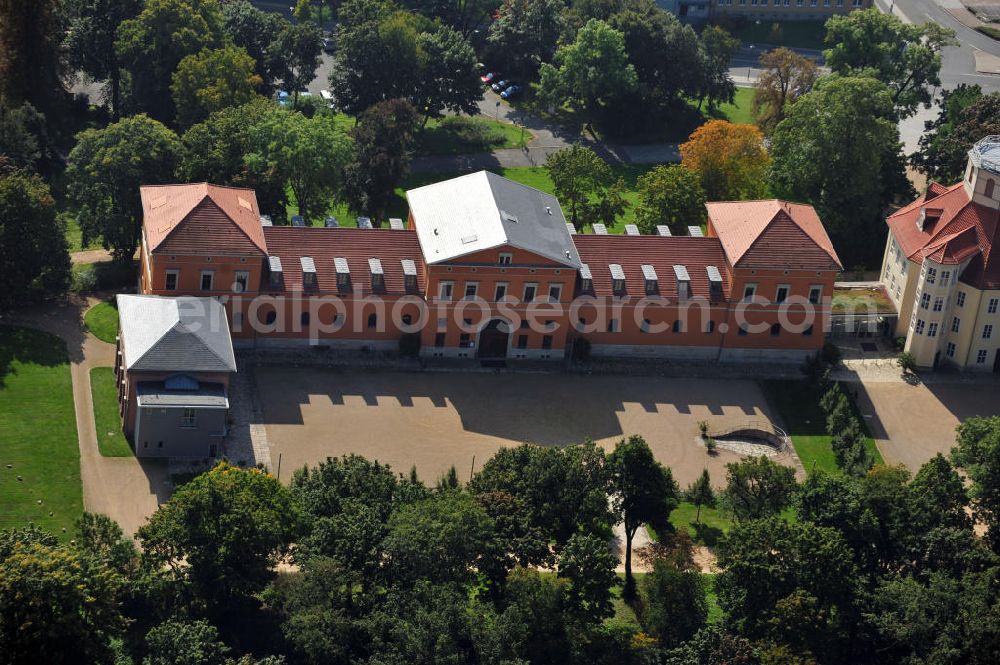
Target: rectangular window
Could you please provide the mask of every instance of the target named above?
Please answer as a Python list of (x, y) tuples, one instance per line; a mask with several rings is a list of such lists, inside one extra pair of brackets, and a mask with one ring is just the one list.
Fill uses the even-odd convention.
[(683, 332), (683, 325), (681, 320), (678, 319), (673, 322), (672, 327), (672, 332), (679, 333)]
[(1000, 304), (1000, 299), (996, 298), (991, 298), (988, 303), (987, 313), (992, 314), (997, 312), (998, 308), (998, 304)]
[(201, 271), (201, 281), (200, 286), (202, 291), (209, 291), (213, 290), (213, 286), (214, 274), (212, 271)]
[(964, 307), (965, 301), (965, 292), (958, 291), (956, 295), (956, 305), (959, 307)]
[(165, 290), (176, 290), (178, 282), (179, 271), (175, 270), (168, 270), (165, 274), (165, 282), (164, 286)]
[(523, 302), (529, 303), (534, 301), (537, 291), (537, 284), (533, 283), (525, 284)]
[(775, 323), (771, 325), (770, 335), (776, 337), (780, 335), (781, 326), (780, 323)]
[(933, 307), (933, 311), (938, 312), (942, 311), (944, 302), (943, 298), (938, 297), (934, 299)]
[(518, 336), (517, 343), (517, 349), (526, 349), (528, 345), (528, 335), (522, 334)]
[(715, 328), (715, 324), (713, 320), (708, 320), (705, 326), (705, 334), (709, 334), (713, 333)]
[(960, 329), (960, 317), (954, 317), (952, 323), (951, 329), (953, 333), (958, 333)]
[(976, 363), (979, 364), (985, 364), (987, 357), (987, 350), (982, 349), (977, 352), (977, 356)]
[(746, 327), (742, 324), (741, 323), (738, 329), (738, 336), (746, 336), (748, 333)]
[(562, 290), (562, 284), (549, 284), (549, 297), (551, 301), (556, 302), (560, 301)]
[(544, 335), (542, 339), (542, 349), (548, 350), (552, 348), (553, 338), (551, 335)]
[(196, 410), (192, 408), (183, 408), (181, 415), (180, 427), (185, 428), (193, 428), (197, 427), (197, 423)]
[(608, 324), (608, 328), (607, 329), (609, 333), (617, 333), (619, 329), (619, 319), (611, 319)]
[(926, 279), (927, 283), (931, 284), (935, 284), (937, 275), (937, 269), (932, 267), (928, 267), (925, 280)]
[(236, 271), (233, 286), (233, 291), (237, 293), (241, 293), (246, 291), (248, 287), (249, 277), (249, 272), (243, 271)]
[(946, 355), (951, 358), (954, 358), (956, 347), (954, 343), (949, 342), (946, 347)]
[(581, 278), (580, 284), (580, 288), (581, 292), (590, 292), (592, 289), (592, 283), (591, 279)]
[(932, 337), (932, 338), (937, 336), (938, 328), (938, 323), (933, 322), (928, 325), (928, 337)]
[(416, 291), (417, 287), (417, 280), (416, 275), (404, 275), (404, 288), (408, 293), (412, 293)]
[(462, 348), (470, 348), (472, 343), (471, 340), (471, 335), (468, 333), (461, 333), (460, 336), (459, 346)]
[(920, 304), (920, 308), (924, 309), (928, 309), (930, 305), (931, 299), (930, 294), (924, 293), (921, 297)]
[(441, 282), (439, 288), (439, 295), (441, 300), (445, 301), (449, 301), (453, 298), (453, 293), (454, 283), (449, 281), (445, 282)]
[(746, 301), (752, 300), (755, 297), (757, 285), (754, 283), (750, 283), (745, 285), (743, 299)]
[(925, 327), (925, 321), (921, 319), (918, 319), (916, 325), (915, 332), (919, 335), (923, 335)]
[(506, 297), (507, 293), (507, 283), (500, 282), (495, 285), (495, 301), (498, 302), (502, 300)]
[(950, 284), (951, 276), (952, 273), (949, 271), (942, 271), (942, 278), (941, 282), (944, 287)]
[(367, 327), (370, 329), (375, 329), (377, 326), (377, 314), (372, 313), (367, 316)]
[(510, 266), (512, 263), (512, 253), (499, 253), (499, 265), (504, 266)]
[(983, 329), (982, 336), (983, 339), (991, 339), (993, 330), (993, 324), (986, 324)]
[(648, 333), (651, 323), (649, 319), (644, 319), (640, 326), (640, 333)]
[(471, 299), (477, 297), (478, 287), (478, 282), (465, 282), (464, 299)]
[(435, 339), (434, 346), (438, 348), (444, 347), (445, 343), (446, 333), (440, 332), (435, 334)]
[(371, 276), (371, 287), (373, 291), (382, 291), (385, 287), (384, 274), (372, 273)]
[(620, 279), (614, 279), (612, 283), (614, 293), (623, 293), (625, 289), (625, 284), (624, 280)]
[(809, 296), (809, 300), (810, 304), (819, 304), (822, 297), (822, 291), (823, 287), (820, 285), (815, 285), (810, 287)]
[(778, 304), (784, 303), (787, 300), (789, 291), (789, 285), (779, 285), (776, 292), (775, 301)]

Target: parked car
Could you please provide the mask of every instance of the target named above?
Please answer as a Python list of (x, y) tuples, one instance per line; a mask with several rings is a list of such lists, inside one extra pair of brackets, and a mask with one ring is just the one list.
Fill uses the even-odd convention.
[(335, 50), (335, 42), (333, 38), (329, 36), (322, 38), (322, 50), (327, 53), (333, 53)]
[(497, 72), (488, 72), (480, 77), (482, 82), (488, 85), (493, 83), (499, 78), (500, 74)]
[[(290, 106), (294, 102), (292, 94), (284, 90), (278, 90), (276, 94), (276, 98), (279, 104), (284, 107)], [(305, 98), (313, 96), (308, 90), (305, 89), (298, 91), (298, 98)]]
[(493, 91), (499, 93), (506, 89), (511, 83), (510, 81), (506, 80), (502, 80), (498, 82), (491, 85)]
[(512, 84), (500, 94), (501, 98), (506, 99), (511, 99), (515, 97), (521, 93), (522, 87), (518, 84)]
[(329, 108), (334, 109), (334, 97), (332, 93), (328, 90), (321, 90), (320, 95)]

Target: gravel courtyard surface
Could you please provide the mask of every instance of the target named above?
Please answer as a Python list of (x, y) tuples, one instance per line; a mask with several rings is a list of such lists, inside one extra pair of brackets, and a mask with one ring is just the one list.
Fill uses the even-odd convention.
[(738, 460), (740, 455), (725, 449), (710, 457), (698, 440), (698, 421), (707, 420), (714, 429), (771, 416), (757, 384), (750, 380), (688, 379), (612, 376), (586, 376), (551, 373), (427, 373), (342, 371), (337, 369), (261, 367), (256, 370), (256, 383), (270, 445), (272, 471), (281, 463), (281, 479), (287, 481), (295, 469), (332, 457), (354, 452), (384, 462), (405, 475), (414, 464), (424, 482), (432, 483), (453, 464), (465, 481), (474, 465), (477, 469), (500, 448), (525, 442), (561, 446), (592, 439), (609, 450), (622, 437), (637, 433), (646, 438), (658, 459), (671, 468), (682, 488), (708, 468), (715, 484), (724, 483), (724, 464)]

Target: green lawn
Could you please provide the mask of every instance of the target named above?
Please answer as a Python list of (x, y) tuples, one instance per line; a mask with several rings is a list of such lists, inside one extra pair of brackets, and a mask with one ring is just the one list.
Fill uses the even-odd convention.
[(752, 103), (755, 89), (747, 87), (737, 87), (733, 104), (724, 104), (720, 106), (718, 115), (723, 118), (733, 123), (748, 124), (754, 124), (754, 119), (752, 113)]
[(92, 398), (98, 445), (101, 455), (109, 457), (130, 457), (134, 454), (123, 434), (120, 421), (114, 369), (110, 367), (96, 367), (91, 369), (90, 375)]
[(715, 586), (716, 574), (709, 574), (703, 573), (702, 578), (704, 579), (708, 606), (707, 623), (712, 624), (721, 622), (724, 617), (723, 611), (719, 604)]
[(715, 546), (721, 536), (728, 532), (732, 524), (731, 517), (718, 508), (701, 507), (700, 520), (696, 523), (697, 506), (685, 501), (680, 504), (670, 515), (670, 522), (678, 532), (687, 532), (694, 542), (711, 547)]
[(824, 48), (823, 40), (826, 34), (825, 21), (821, 20), (807, 21), (776, 21), (765, 20), (757, 22), (747, 22), (743, 25), (732, 29), (732, 33), (743, 42), (756, 45), (761, 44), (820, 50)]
[[(818, 403), (822, 396), (819, 390), (803, 381), (787, 380), (769, 380), (760, 382), (771, 406), (779, 412), (806, 471), (810, 473), (816, 470), (822, 470), (832, 474), (840, 474), (831, 445), (831, 438), (826, 432), (825, 415)], [(866, 439), (866, 445), (878, 465), (885, 463), (875, 444), (874, 439), (869, 435)], [(858, 413), (858, 417), (867, 433), (867, 425)]]
[[(405, 196), (406, 190), (437, 182), (462, 175), (458, 172), (423, 172), (410, 174), (396, 190), (395, 195), (388, 208), (388, 217), (407, 218), (407, 207)], [(611, 167), (616, 177), (623, 177), (627, 189), (625, 198), (629, 205), (625, 213), (613, 227), (609, 227), (609, 233), (623, 233), (625, 224), (634, 222), (635, 216), (634, 206), (638, 198), (635, 188), (638, 177), (652, 169), (656, 165), (617, 165)], [(490, 170), (515, 181), (554, 194), (554, 187), (546, 169), (542, 167), (513, 167), (511, 168), (496, 168)], [(327, 214), (336, 216), (341, 226), (356, 226), (356, 215), (351, 212), (345, 204), (337, 203), (328, 209)], [(294, 202), (287, 207), (286, 212), (289, 218), (299, 212)], [(323, 219), (310, 220), (313, 225), (322, 225)]]
[(25, 526), (31, 522), (63, 537), (61, 529), (70, 529), (83, 510), (80, 464), (70, 369), (65, 345), (59, 338), (34, 330), (0, 326), (0, 529)]
[[(431, 118), (417, 134), (417, 142), (414, 152), (416, 156), (456, 155), (485, 152), (507, 148), (517, 148), (534, 138), (531, 132), (509, 123), (501, 122), (486, 116), (449, 116), (442, 118)], [(348, 131), (356, 125), (354, 117), (338, 112), (334, 117), (337, 126)]]
[(86, 327), (94, 336), (103, 341), (112, 344), (116, 342), (119, 321), (115, 299), (99, 303), (88, 310), (84, 316), (84, 322)]

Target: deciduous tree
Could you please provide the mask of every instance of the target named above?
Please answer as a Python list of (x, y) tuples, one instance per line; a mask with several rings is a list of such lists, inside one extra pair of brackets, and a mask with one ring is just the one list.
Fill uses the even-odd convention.
[(271, 45), (287, 26), (287, 22), (281, 14), (256, 8), (247, 0), (231, 0), (222, 5), (225, 32), (234, 45), (245, 50), (254, 61), (256, 74), (261, 78), (261, 93), (269, 97), (276, 87), (276, 82), (287, 68), (287, 54)]
[(555, 194), (563, 205), (569, 205), (569, 221), (578, 229), (595, 222), (601, 222), (610, 225), (624, 212), (626, 204), (623, 197), (625, 186), (621, 179), (616, 180), (609, 166), (592, 149), (578, 144), (549, 155), (546, 164), (546, 168), (553, 182)]
[(698, 570), (673, 558), (661, 558), (653, 560), (652, 570), (642, 579), (642, 620), (644, 628), (659, 639), (662, 648), (675, 648), (690, 639), (705, 625), (708, 612), (705, 584)]
[(174, 665), (181, 663), (188, 665), (217, 665), (223, 662), (230, 649), (220, 639), (216, 628), (205, 620), (185, 621), (170, 620), (152, 628), (145, 636), (147, 655), (143, 661), (143, 665)]
[(599, 623), (614, 613), (611, 588), (617, 584), (616, 570), (617, 558), (602, 538), (585, 534), (573, 534), (560, 553), (558, 564), (558, 575), (569, 580), (569, 584), (566, 590), (566, 598), (570, 613), (585, 624)]
[(794, 475), (794, 469), (776, 463), (764, 456), (748, 458), (740, 462), (727, 464), (727, 485), (723, 495), (723, 501), (738, 520), (752, 520), (778, 514), (790, 505), (797, 487)]
[(122, 66), (116, 48), (119, 27), (122, 22), (136, 17), (142, 9), (142, 0), (71, 0), (67, 3), (72, 16), (66, 41), (70, 66), (82, 72), (93, 81), (107, 81), (107, 88), (104, 93), (105, 101), (109, 104), (112, 119), (117, 121), (121, 113), (121, 94)]
[(197, 54), (187, 56), (181, 60), (172, 78), (171, 90), (177, 114), (177, 124), (185, 128), (203, 120), (212, 113), (229, 107), (240, 106), (249, 102), (256, 96), (256, 90), (262, 81), (254, 71), (255, 64), (252, 58), (240, 47), (227, 46), (221, 49), (206, 49)]
[(139, 190), (140, 186), (172, 182), (180, 154), (180, 142), (174, 133), (162, 124), (144, 115), (139, 115), (121, 120), (102, 129), (88, 129), (77, 136), (77, 144), (70, 153), (67, 174), (70, 194), (79, 205), (78, 218), (85, 242), (100, 237), (104, 247), (111, 250), (118, 261), (130, 261), (139, 243), (142, 211)]
[(1000, 554), (1000, 417), (994, 416), (989, 418), (977, 417), (968, 419), (957, 428), (957, 445), (952, 451), (952, 459), (957, 466), (965, 471), (972, 483), (970, 495), (973, 499), (974, 517), (988, 526), (986, 538), (994, 552)]
[(36, 0), (29, 2), (21, 0), (1, 0), (0, 5), (0, 98), (8, 105), (19, 106), (25, 101), (46, 114), (56, 110), (65, 99), (66, 62), (61, 46), (66, 26), (66, 17), (60, 0)]
[(43, 172), (58, 159), (53, 143), (49, 136), (45, 116), (27, 102), (16, 108), (10, 108), (0, 103), (0, 155), (6, 159), (6, 166), (31, 170), (41, 169)]
[(269, 62), (277, 68), (274, 72), (275, 77), (280, 79), (285, 90), (293, 95), (293, 106), (297, 104), (299, 92), (304, 89), (313, 81), (320, 63), (321, 45), (321, 33), (315, 25), (306, 22), (284, 26), (268, 49)]
[(713, 507), (717, 504), (717, 498), (711, 484), (708, 469), (704, 469), (700, 477), (690, 485), (685, 494), (685, 499), (696, 506), (696, 523), (700, 523), (700, 511), (702, 506)]
[(752, 110), (756, 123), (768, 135), (785, 116), (786, 107), (804, 94), (811, 90), (818, 76), (818, 70), (814, 61), (789, 49), (780, 47), (763, 54), (760, 58), (761, 72), (756, 83), (752, 106)]
[(647, 443), (639, 435), (635, 435), (617, 443), (614, 451), (608, 458), (612, 503), (616, 519), (624, 523), (625, 537), (625, 595), (633, 595), (635, 585), (631, 567), (633, 538), (640, 527), (647, 523), (657, 530), (669, 529), (669, 513), (678, 506), (678, 487), (672, 476), (670, 469), (663, 466), (655, 459)]
[(883, 210), (895, 197), (908, 198), (913, 192), (903, 173), (898, 130), (889, 92), (882, 83), (871, 77), (849, 78), (831, 76), (820, 79), (814, 89), (798, 100), (772, 134), (770, 183), (774, 195), (814, 205), (845, 265), (867, 264), (874, 260), (876, 248), (884, 232)]
[(526, 78), (534, 74), (543, 60), (547, 60), (554, 52), (559, 37), (565, 26), (562, 12), (565, 7), (563, 0), (504, 0), (497, 11), (496, 17), (490, 25), (487, 35), (487, 41), (491, 48), (491, 62), (496, 62), (503, 70)]
[(913, 115), (920, 103), (929, 104), (931, 100), (931, 89), (940, 85), (941, 52), (944, 47), (957, 44), (954, 31), (933, 21), (922, 23), (905, 23), (895, 15), (883, 13), (877, 6), (832, 17), (827, 21), (825, 42), (832, 47), (824, 51), (825, 62), (833, 72), (846, 76), (874, 76), (888, 87), (893, 105), (901, 119)]
[(709, 200), (731, 200), (763, 198), (767, 191), (767, 170), (770, 163), (761, 131), (753, 125), (735, 124), (722, 120), (711, 120), (695, 130), (687, 141), (680, 146), (682, 165), (698, 174), (705, 193)]
[(636, 89), (637, 81), (635, 69), (629, 61), (625, 48), (624, 35), (604, 22), (592, 19), (578, 32), (574, 42), (561, 47), (556, 51), (552, 64), (546, 63), (540, 69), (542, 94), (556, 105), (568, 104), (582, 112), (591, 123), (600, 119), (602, 112), (616, 100)]
[(429, 32), (423, 32), (418, 39), (418, 47), (422, 54), (423, 62), (417, 74), (418, 78), (413, 104), (424, 117), (424, 125), (429, 117), (437, 117), (446, 111), (471, 115), (478, 113), (477, 102), (483, 98), (482, 87), (477, 75), (477, 56), (470, 43), (458, 32), (449, 26), (440, 26)]
[(178, 488), (170, 499), (159, 508), (137, 532), (144, 556), (153, 569), (168, 569), (175, 578), (189, 584), (196, 597), (214, 611), (224, 610), (262, 590), (267, 582), (275, 576), (274, 567), (288, 552), (288, 548), (302, 530), (300, 512), (289, 491), (273, 477), (255, 469), (240, 469), (221, 461), (217, 466)]
[(666, 224), (675, 235), (683, 235), (689, 225), (702, 225), (706, 217), (705, 203), (707, 199), (701, 184), (699, 174), (682, 165), (661, 165), (640, 176), (637, 181), (638, 203), (635, 210), (636, 223), (643, 234), (654, 234), (658, 225)]
[(919, 151), (910, 157), (911, 162), (929, 177), (945, 184), (957, 182), (962, 178), (967, 165), (969, 149), (983, 137), (1000, 134), (1000, 91), (983, 95), (978, 85), (970, 86), (963, 84), (956, 88), (942, 92), (939, 115), (933, 120), (925, 123), (925, 134), (921, 137)]
[(730, 35), (724, 28), (710, 24), (701, 32), (702, 56), (702, 71), (701, 86), (698, 93), (699, 107), (706, 101), (710, 110), (716, 108), (719, 103), (732, 103), (735, 97), (735, 84), (729, 74), (729, 68), (732, 57), (739, 45), (739, 40)]
[(56, 219), (55, 202), (47, 186), (39, 176), (17, 171), (5, 171), (0, 167), (0, 269), (8, 286), (0, 296), (0, 311), (19, 305), (62, 294), (69, 287), (70, 263), (63, 229)]
[(216, 0), (147, 0), (140, 14), (134, 18), (123, 21), (118, 28), (116, 46), (117, 55), (128, 74), (127, 81), (131, 110), (144, 112), (161, 121), (171, 122), (175, 115), (170, 89), (171, 78), (181, 60), (186, 56), (198, 53), (204, 49), (221, 47), (223, 40), (222, 15)]
[(345, 169), (345, 191), (347, 200), (353, 209), (363, 212), (374, 220), (383, 220), (390, 199), (400, 181), (407, 173), (419, 120), (416, 110), (407, 100), (388, 100), (374, 105), (365, 112), (351, 132), (354, 143), (354, 158)]

